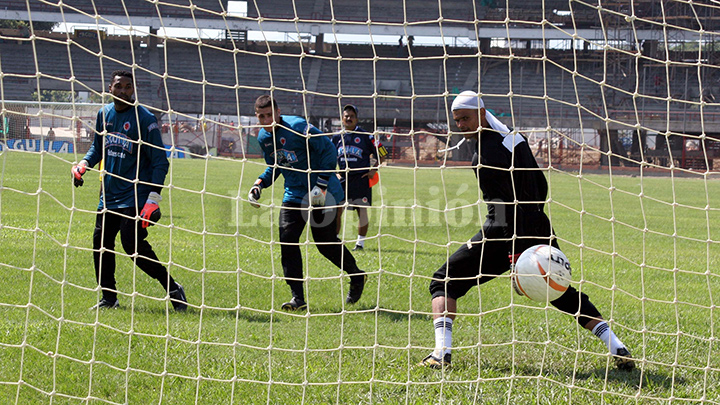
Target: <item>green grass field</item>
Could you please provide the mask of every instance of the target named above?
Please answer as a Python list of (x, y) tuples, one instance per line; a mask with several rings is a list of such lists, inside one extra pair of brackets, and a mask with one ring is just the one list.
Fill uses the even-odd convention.
[[(289, 314), (278, 310), (290, 293), (281, 277), (276, 208), (253, 209), (241, 200), (263, 167), (258, 161), (173, 160), (163, 196), (161, 226), (153, 227), (149, 239), (175, 278), (185, 286), (192, 307), (185, 313), (173, 313), (158, 284), (134, 267), (129, 257), (118, 257), (117, 277), (122, 309), (98, 312), (88, 310), (98, 299), (92, 264), (91, 242), (99, 185), (97, 172), (87, 174), (85, 188), (73, 189), (69, 171), (73, 155), (42, 155), (5, 151), (1, 157), (0, 227), (0, 404), (153, 403), (184, 404), (415, 403), (595, 404), (720, 403), (720, 316), (715, 298), (720, 292), (720, 213), (720, 181), (699, 178), (630, 177), (549, 172), (552, 202), (547, 206), (563, 249), (572, 262), (574, 284), (588, 294), (638, 360), (635, 372), (617, 372), (603, 344), (566, 315), (513, 293), (507, 276), (486, 284), (459, 301), (460, 316), (454, 326), (453, 370), (443, 373), (416, 366), (434, 345), (428, 279), (450, 253), (477, 232), (484, 214), (473, 173), (465, 168), (383, 167), (381, 189), (375, 191), (367, 251), (355, 255), (361, 267), (371, 274), (364, 297), (356, 306), (344, 305), (348, 281), (310, 245), (304, 250), (309, 314)], [(282, 186), (264, 192), (262, 203), (280, 202)], [(347, 240), (355, 237), (356, 214), (349, 213), (344, 234)]]

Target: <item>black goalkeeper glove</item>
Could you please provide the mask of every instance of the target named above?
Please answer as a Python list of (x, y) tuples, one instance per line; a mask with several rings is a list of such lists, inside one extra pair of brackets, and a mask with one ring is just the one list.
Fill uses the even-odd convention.
[(255, 208), (259, 208), (261, 206), (258, 202), (261, 196), (262, 186), (262, 180), (258, 179), (254, 184), (250, 190), (248, 194), (248, 200), (251, 205)]

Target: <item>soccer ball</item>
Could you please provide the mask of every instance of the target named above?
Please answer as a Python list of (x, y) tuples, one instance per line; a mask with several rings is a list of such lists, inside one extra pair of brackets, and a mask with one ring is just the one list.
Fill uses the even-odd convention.
[(565, 293), (571, 281), (571, 266), (569, 261), (562, 251), (549, 245), (536, 245), (525, 250), (517, 260), (511, 276), (512, 286), (517, 293), (536, 301), (547, 302), (557, 299)]

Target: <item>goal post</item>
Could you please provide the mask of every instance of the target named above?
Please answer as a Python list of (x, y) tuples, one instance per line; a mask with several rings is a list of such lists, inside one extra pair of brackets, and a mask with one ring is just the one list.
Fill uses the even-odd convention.
[[(60, 22), (53, 32), (26, 24), (0, 29), (0, 272), (0, 397), (11, 403), (520, 403), (720, 403), (720, 373), (716, 297), (720, 288), (718, 233), (720, 183), (714, 161), (720, 158), (720, 94), (717, 41), (719, 6), (712, 1), (544, 1), (538, 2), (441, 0), (381, 2), (285, 0), (255, 1), (179, 0), (171, 2), (141, 0), (56, 2), (12, 0), (0, 14), (3, 21)], [(573, 271), (570, 286), (588, 295), (635, 359), (635, 371), (619, 371), (605, 344), (551, 304), (533, 301), (514, 293), (509, 270), (472, 289), (459, 300), (452, 331), (452, 369), (433, 370), (418, 365), (436, 346), (430, 285), (434, 274), (462, 245), (484, 250), (484, 242), (471, 243), (489, 213), (473, 169), (494, 166), (492, 161), (472, 163), (481, 143), (465, 140), (450, 110), (456, 96), (467, 89), (479, 93), (487, 110), (516, 136), (523, 135), (549, 186), (544, 208)], [(378, 170), (363, 250), (347, 251), (368, 275), (363, 295), (355, 305), (345, 302), (352, 278), (327, 260), (308, 225), (297, 243), (286, 243), (279, 234), (285, 177), (262, 191), (258, 209), (250, 205), (248, 193), (266, 167), (253, 102), (263, 93), (275, 97), (282, 115), (299, 116), (328, 136), (343, 134), (343, 110), (350, 103), (360, 125), (389, 151)], [(102, 168), (91, 168), (82, 188), (74, 188), (70, 168), (83, 158), (96, 134), (96, 117), (103, 104), (81, 100), (113, 101), (108, 88), (113, 70), (133, 72), (136, 103), (156, 116), (170, 165), (160, 201), (162, 217), (147, 236), (161, 264), (186, 289), (188, 312), (175, 312), (169, 295), (135, 265), (138, 257), (115, 243), (118, 310), (87, 311), (101, 296), (93, 267), (93, 241)], [(291, 297), (283, 267), (289, 246), (300, 247), (306, 310), (285, 312), (282, 307)], [(351, 249), (358, 240), (360, 218), (351, 203), (344, 202), (339, 242)], [(49, 101), (55, 92), (71, 95), (70, 102)], [(526, 168), (502, 169), (516, 176)], [(504, 235), (516, 242), (522, 235)]]

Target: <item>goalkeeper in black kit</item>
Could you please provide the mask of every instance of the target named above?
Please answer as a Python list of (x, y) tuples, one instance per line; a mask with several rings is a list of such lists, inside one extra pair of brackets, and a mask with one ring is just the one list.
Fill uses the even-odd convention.
[(106, 105), (98, 112), (94, 140), (84, 159), (71, 169), (76, 188), (84, 184), (83, 175), (103, 159), (106, 172), (103, 177), (93, 239), (94, 264), (96, 276), (102, 290), (102, 299), (90, 310), (119, 307), (115, 277), (115, 238), (119, 232), (123, 248), (138, 267), (161, 284), (163, 290), (167, 292), (176, 311), (184, 311), (187, 307), (187, 301), (183, 287), (170, 276), (147, 241), (148, 228), (160, 219), (160, 194), (168, 170), (169, 164), (156, 119), (145, 107), (133, 105), (134, 83), (132, 72), (116, 71), (112, 73), (109, 89), (114, 101)]
[[(457, 299), (463, 296), (473, 287), (491, 280), (510, 269), (512, 259), (529, 247), (540, 244), (558, 245), (550, 222), (544, 211), (548, 188), (546, 179), (536, 162), (524, 136), (509, 129), (485, 109), (482, 99), (473, 91), (464, 91), (453, 101), (452, 112), (454, 121), (467, 140), (478, 141), (472, 163), (488, 213), (481, 230), (453, 254), (434, 274), (430, 285), (435, 336), (435, 350), (421, 361), (421, 365), (438, 369), (451, 366), (452, 328), (457, 310)], [(633, 370), (634, 362), (628, 350), (613, 332), (586, 295), (570, 286), (561, 297), (550, 303), (558, 309), (574, 316), (582, 327), (591, 331), (606, 344), (620, 370)]]

